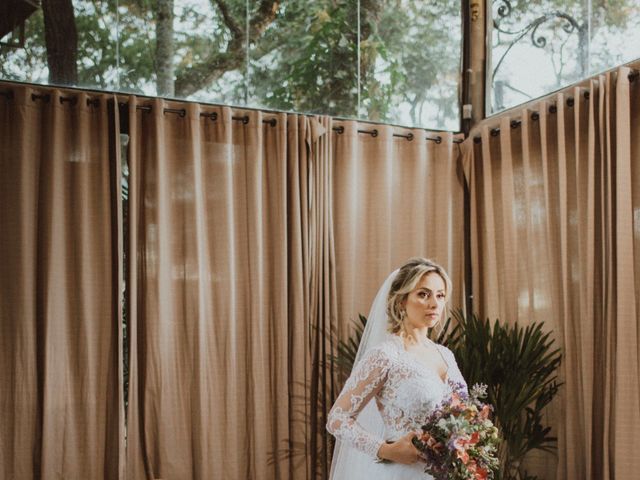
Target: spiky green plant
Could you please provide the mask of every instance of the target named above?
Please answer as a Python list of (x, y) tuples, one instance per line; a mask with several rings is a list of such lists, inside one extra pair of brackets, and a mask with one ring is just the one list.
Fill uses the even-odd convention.
[(510, 480), (532, 479), (523, 468), (522, 464), (528, 452), (536, 449), (551, 452), (555, 450), (557, 438), (551, 434), (551, 427), (543, 424), (543, 411), (556, 395), (561, 384), (557, 375), (562, 356), (559, 349), (555, 347), (551, 332), (543, 332), (543, 323), (535, 322), (523, 327), (516, 323), (510, 325), (496, 320), (492, 324), (488, 319), (482, 320), (475, 315), (466, 316), (461, 310), (453, 311), (453, 328), (445, 328), (441, 341), (451, 349), (468, 384), (483, 383), (488, 385), (488, 400), (495, 408), (495, 419), (504, 439), (500, 451), (502, 479)]
[(336, 355), (330, 355), (330, 361), (337, 370), (340, 383), (343, 384), (346, 379), (352, 370), (360, 342), (366, 325), (367, 319), (364, 315), (359, 314), (357, 321), (353, 321), (352, 330), (352, 334), (345, 340), (338, 340), (337, 347), (337, 351)]

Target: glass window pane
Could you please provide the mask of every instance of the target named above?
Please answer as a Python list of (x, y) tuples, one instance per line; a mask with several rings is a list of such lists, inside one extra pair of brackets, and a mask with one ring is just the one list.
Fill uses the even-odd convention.
[(491, 67), (489, 71), (489, 84), (491, 88), (491, 112), (496, 112), (544, 95), (558, 89), (640, 56), (640, 0), (622, 0), (614, 2), (595, 2), (591, 0), (578, 0), (563, 2), (556, 0), (520, 1), (492, 0), (493, 28), (492, 32)]
[(117, 37), (119, 53), (118, 62), (118, 90), (152, 95), (156, 95), (155, 70), (155, 27), (154, 12), (143, 3), (129, 2), (121, 2), (118, 8)]
[(118, 78), (118, 51), (117, 46), (118, 30), (111, 28), (117, 24), (115, 6), (114, 2), (75, 1), (74, 6), (75, 22), (78, 35), (78, 45), (77, 60), (78, 78), (77, 85), (90, 88), (112, 90), (117, 88)]
[(42, 11), (38, 8), (35, 12), (25, 11), (20, 15), (21, 19), (16, 21), (25, 29), (20, 33), (20, 26), (10, 32), (11, 24), (1, 31), (4, 35), (0, 40), (0, 77), (4, 79), (34, 83), (47, 83), (48, 74), (44, 36), (44, 25)]
[(612, 2), (593, 2), (592, 10), (590, 51), (590, 71), (596, 73), (640, 58), (640, 0), (624, 0)]
[[(357, 116), (358, 87), (357, 78), (357, 2), (346, 0), (321, 0), (310, 2), (303, 0), (293, 0), (281, 3), (274, 21), (250, 44), (249, 101), (252, 106), (309, 113), (318, 113), (353, 118)], [(252, 0), (253, 18), (260, 1)]]
[(0, 78), (36, 83), (69, 85), (234, 105), (323, 114), (413, 126), (459, 130), (459, 75), (461, 48), (461, 14), (459, 1), (426, 2), (415, 0), (316, 0), (291, 0), (279, 2), (264, 0), (168, 0), (140, 1), (50, 0), (58, 13), (68, 7), (68, 15), (56, 15), (58, 36), (54, 46), (65, 53), (48, 64), (45, 25), (46, 8), (36, 9), (26, 20), (23, 44), (19, 32), (5, 33), (0, 51)]
[[(79, 86), (98, 89), (117, 89), (117, 64), (116, 31), (111, 27), (116, 24), (114, 2), (99, 2), (77, 1), (72, 3), (52, 2), (52, 8), (58, 9), (56, 28), (51, 30), (48, 41), (50, 50), (57, 52), (51, 59), (56, 63), (50, 66), (48, 62), (43, 9), (39, 8), (23, 18), (19, 25), (24, 25), (24, 36), (21, 40), (20, 27), (3, 37), (0, 49), (0, 77), (5, 79), (35, 83), (48, 83)], [(65, 16), (62, 4), (71, 7)]]
[(361, 31), (360, 62), (362, 83), (360, 117), (372, 120), (410, 126), (420, 126), (438, 129), (459, 130), (459, 89), (462, 28), (460, 2), (456, 0), (429, 2), (413, 0), (378, 2), (361, 2)]
[(246, 88), (247, 46), (245, 38), (246, 26), (247, 4), (246, 0), (229, 0), (218, 2), (207, 0), (176, 0), (174, 30), (175, 52), (175, 97), (205, 102), (238, 105), (246, 105)]

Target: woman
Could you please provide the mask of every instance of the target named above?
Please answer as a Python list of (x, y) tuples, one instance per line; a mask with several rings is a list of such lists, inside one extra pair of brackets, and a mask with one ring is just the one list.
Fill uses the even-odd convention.
[(452, 393), (452, 388), (467, 388), (451, 350), (428, 339), (428, 331), (442, 321), (446, 302), (451, 294), (451, 281), (442, 267), (427, 259), (414, 258), (389, 276), (379, 291), (374, 301), (360, 345), (353, 370), (340, 395), (329, 413), (327, 428), (338, 440), (334, 453), (331, 478), (335, 480), (354, 480), (361, 479), (399, 480), (428, 479), (432, 477), (424, 473), (424, 464), (412, 441), (429, 412)]

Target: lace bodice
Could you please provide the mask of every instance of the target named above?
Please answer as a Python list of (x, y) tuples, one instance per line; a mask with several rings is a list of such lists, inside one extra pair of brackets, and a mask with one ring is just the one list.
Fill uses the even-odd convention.
[[(411, 431), (419, 431), (427, 415), (444, 399), (452, 393), (451, 382), (462, 384), (466, 390), (466, 384), (451, 351), (442, 345), (437, 345), (447, 364), (447, 382), (443, 382), (439, 375), (434, 371), (429, 370), (411, 353), (406, 351), (401, 338), (394, 336), (382, 344), (370, 350), (356, 365), (329, 414), (327, 426), (328, 431), (342, 441), (347, 442), (368, 455), (375, 457), (381, 445), (387, 440), (396, 440)], [(357, 421), (357, 416), (367, 403), (374, 399), (384, 422), (384, 438), (380, 438), (363, 428)]]

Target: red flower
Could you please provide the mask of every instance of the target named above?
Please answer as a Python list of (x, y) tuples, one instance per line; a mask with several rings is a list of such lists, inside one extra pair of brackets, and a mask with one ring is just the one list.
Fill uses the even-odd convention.
[(488, 471), (485, 469), (477, 465), (477, 463), (472, 459), (467, 466), (468, 471), (473, 474), (474, 480), (487, 480), (488, 476)]
[(478, 480), (487, 480), (488, 476), (488, 471), (485, 469), (481, 467), (477, 467), (477, 469), (475, 473), (475, 479)]

